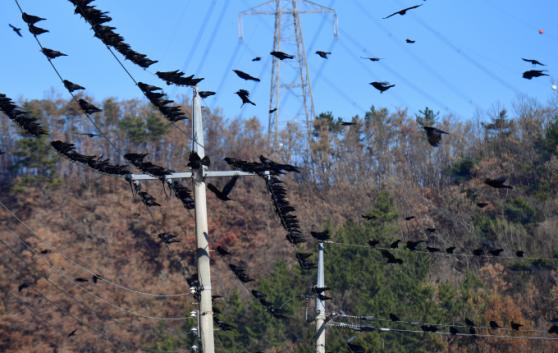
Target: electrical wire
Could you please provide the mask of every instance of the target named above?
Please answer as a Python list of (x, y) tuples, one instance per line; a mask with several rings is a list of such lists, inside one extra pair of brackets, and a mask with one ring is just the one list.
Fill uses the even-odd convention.
[[(214, 11), (216, 3), (216, 0), (212, 0), (212, 1), (201, 23), (195, 38), (193, 42), (193, 45), (182, 67), (183, 71), (186, 71), (194, 55), (191, 53), (196, 53), (202, 37), (206, 29), (205, 25), (209, 22)], [(229, 2), (231, 1), (226, 1)]]
[(213, 47), (215, 38), (222, 22), (224, 16), (228, 8), (232, 1), (225, 1), (222, 9), (211, 33), (210, 38), (200, 59), (198, 66), (194, 72), (199, 74), (203, 68), (203, 67), (207, 61), (205, 58), (207, 58), (210, 52)]

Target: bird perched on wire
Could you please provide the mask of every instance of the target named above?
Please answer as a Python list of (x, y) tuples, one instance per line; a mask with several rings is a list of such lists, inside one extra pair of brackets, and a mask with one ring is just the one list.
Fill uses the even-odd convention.
[(373, 62), (377, 62), (381, 60), (383, 58), (375, 57), (362, 57), (360, 58), (366, 59)]
[(395, 256), (388, 251), (386, 250), (381, 250), (381, 255), (386, 259), (388, 264), (402, 264), (403, 262), (403, 260), (395, 257)]
[(22, 18), (24, 22), (25, 22), (29, 25), (32, 25), (36, 23), (47, 19), (43, 18), (33, 15), (28, 14), (25, 12), (22, 13)]
[(44, 55), (49, 59), (55, 59), (55, 58), (63, 56), (67, 56), (67, 55), (59, 51), (47, 48), (42, 48), (41, 50)]
[(11, 24), (9, 24), (9, 27), (20, 37), (22, 37), (21, 30), (21, 28), (19, 28)]
[(417, 250), (417, 246), (426, 241), (420, 240), (416, 241), (407, 241), (406, 244), (407, 249), (411, 250), (409, 251), (413, 251)]
[(546, 66), (546, 65), (535, 59), (530, 59), (522, 58), (523, 61), (530, 63), (534, 66), (538, 65), (541, 66)]
[(83, 111), (87, 114), (91, 114), (100, 112), (103, 111), (99, 108), (83, 99), (79, 99), (78, 102), (79, 105)]
[(63, 80), (63, 83), (65, 87), (69, 92), (73, 92), (77, 90), (83, 90), (86, 88), (78, 84), (72, 82), (68, 80)]
[(327, 51), (323, 51), (319, 50), (315, 52), (317, 55), (324, 59), (328, 59), (328, 56), (331, 55), (331, 52)]
[(196, 152), (192, 151), (189, 156), (189, 161), (187, 164), (187, 166), (194, 170), (202, 168), (202, 166), (206, 166), (209, 167), (210, 165), (210, 160), (208, 156), (204, 156), (204, 158), (200, 158), (198, 154)]
[(518, 331), (523, 325), (519, 323), (517, 323), (513, 321), (511, 321), (510, 325), (512, 329), (513, 330)]
[(544, 73), (547, 70), (527, 70), (529, 71), (525, 71), (522, 75), (523, 78), (530, 80), (533, 78), (538, 77), (545, 76), (549, 76), (548, 74)]
[(356, 123), (352, 121), (342, 121), (341, 124), (341, 126), (351, 126), (356, 125)]
[(162, 232), (164, 233), (160, 233), (157, 235), (161, 243), (169, 244), (176, 243), (180, 242), (180, 241), (175, 234), (170, 233), (166, 232)]
[(271, 114), (277, 111), (279, 109), (277, 108), (273, 108), (269, 110), (268, 113)]
[(425, 130), (429, 144), (434, 147), (438, 147), (440, 142), (442, 138), (442, 134), (450, 134), (447, 132), (434, 127), (427, 126), (423, 126), (424, 131)]
[(294, 55), (292, 55), (285, 53), (281, 51), (271, 51), (270, 54), (280, 60), (290, 59), (294, 59)]
[(374, 81), (369, 83), (376, 89), (382, 93), (388, 90), (393, 87), (395, 87), (395, 84), (391, 84), (388, 82), (384, 81), (378, 82), (380, 81)]
[(260, 82), (260, 79), (253, 76), (247, 73), (240, 70), (233, 70), (234, 73), (240, 78), (244, 80), (249, 80), (253, 81)]
[(390, 320), (394, 322), (396, 322), (400, 321), (400, 318), (396, 315), (392, 313), (390, 313), (389, 316)]
[(399, 244), (401, 240), (399, 239), (396, 240), (390, 244), (390, 248), (395, 249), (399, 247)]
[(509, 185), (506, 185), (505, 182), (507, 179), (507, 177), (503, 176), (494, 179), (488, 178), (487, 177), (484, 181), (485, 184), (490, 186), (494, 188), (500, 189), (505, 188), (509, 189), (513, 189), (513, 186)]
[(319, 232), (311, 231), (311, 236), (318, 240), (323, 241), (330, 239), (330, 235), (328, 230), (324, 230), (326, 231)]
[(249, 91), (248, 91), (244, 89), (240, 89), (234, 94), (237, 94), (242, 101), (242, 106), (247, 103), (256, 106), (256, 104), (249, 99), (249, 95), (250, 95)]
[(235, 185), (239, 177), (240, 176), (233, 176), (224, 186), (222, 191), (220, 190), (214, 185), (210, 183), (207, 185), (208, 189), (216, 195), (219, 199), (223, 201), (227, 201), (231, 200), (228, 196), (231, 192)]
[(29, 32), (36, 36), (49, 32), (49, 30), (35, 26), (36, 25), (28, 25), (28, 28)]
[(491, 328), (492, 329), (496, 329), (500, 328), (499, 324), (495, 321), (490, 321), (489, 324)]
[(384, 19), (386, 19), (392, 17), (396, 15), (401, 15), (401, 16), (405, 15), (408, 11), (415, 9), (416, 9), (422, 6), (422, 4), (418, 4), (420, 5), (416, 5), (399, 10), (383, 18)]
[(205, 98), (215, 95), (216, 93), (212, 91), (200, 91), (198, 92), (201, 98)]

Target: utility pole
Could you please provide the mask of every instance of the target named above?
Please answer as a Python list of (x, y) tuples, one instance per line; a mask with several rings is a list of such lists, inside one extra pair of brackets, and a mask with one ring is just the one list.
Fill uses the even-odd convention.
[[(271, 73), (271, 80), (269, 104), (268, 129), (268, 143), (272, 151), (276, 149), (278, 142), (279, 118), (281, 114), (281, 104), (288, 96), (281, 97), (281, 92), (286, 90), (287, 95), (295, 92), (294, 88), (300, 87), (299, 99), (301, 97), (304, 110), (307, 137), (310, 137), (311, 129), (311, 124), (315, 116), (315, 111), (310, 76), (304, 42), (300, 14), (331, 14), (334, 18), (334, 37), (338, 36), (338, 25), (336, 11), (309, 0), (270, 0), (243, 11), (239, 15), (238, 32), (240, 39), (244, 38), (242, 20), (244, 16), (265, 15), (273, 15), (275, 20), (273, 43), (273, 50), (296, 54), (296, 66), (273, 57)], [(282, 84), (281, 76), (283, 63), (293, 70), (294, 78), (290, 82)], [(289, 17), (284, 21), (285, 14)]]
[[(325, 353), (325, 322), (326, 318), (325, 309), (325, 301), (319, 298), (319, 293), (316, 298), (316, 332), (317, 336), (316, 341), (316, 353)], [(317, 281), (316, 286), (319, 290), (319, 288), (325, 288), (324, 267), (324, 243), (319, 241), (318, 248), (318, 258)]]
[[(202, 353), (215, 353), (214, 344), (214, 337), (211, 287), (209, 238), (207, 216), (206, 187), (205, 178), (212, 177), (252, 176), (256, 174), (239, 171), (208, 171), (206, 166), (190, 171), (175, 173), (165, 176), (166, 181), (171, 183), (173, 179), (194, 179), (195, 220), (197, 251), (196, 251), (200, 298), (198, 311), (199, 327), (198, 333), (201, 339)], [(192, 131), (193, 149), (202, 159), (205, 155), (204, 142), (203, 121), (201, 105), (201, 99), (197, 87), (193, 87), (193, 126)], [(159, 179), (153, 176), (145, 174), (132, 174), (128, 177), (134, 182), (138, 182)]]

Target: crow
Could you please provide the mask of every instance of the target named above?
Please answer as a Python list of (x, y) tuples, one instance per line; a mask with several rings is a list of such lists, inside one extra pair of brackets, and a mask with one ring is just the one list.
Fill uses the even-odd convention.
[(256, 290), (252, 290), (251, 292), (253, 296), (257, 299), (261, 299), (266, 297), (266, 294), (260, 291)]
[(384, 81), (380, 82), (376, 81), (374, 81), (369, 84), (371, 85), (375, 88), (382, 93), (393, 87), (395, 87), (395, 84), (391, 84), (388, 82)]
[(401, 240), (399, 239), (396, 240), (390, 244), (390, 248), (395, 249), (399, 247), (399, 244)]
[(176, 243), (180, 242), (180, 241), (175, 234), (170, 233), (166, 232), (162, 232), (164, 233), (160, 233), (157, 235), (161, 243), (169, 244)]
[(202, 166), (206, 166), (209, 167), (210, 165), (210, 160), (208, 156), (204, 156), (204, 158), (200, 158), (198, 154), (196, 152), (192, 151), (189, 156), (189, 161), (187, 165), (188, 166), (192, 169), (194, 170), (202, 168)]
[(25, 13), (24, 11), (22, 14), (22, 18), (28, 25), (32, 25), (36, 23), (42, 21), (47, 19), (43, 18)]
[(473, 326), (469, 327), (469, 334), (474, 335), (478, 334), (477, 333), (475, 327), (471, 327)]
[(234, 187), (239, 177), (237, 176), (233, 176), (224, 186), (222, 191), (217, 188), (217, 187), (210, 183), (207, 185), (208, 189), (214, 193), (219, 199), (223, 201), (227, 201), (231, 200), (228, 196)]
[(312, 288), (312, 292), (317, 293), (315, 294), (320, 294), (325, 292), (326, 291), (330, 290), (330, 288), (328, 287), (319, 287), (315, 285)]
[(19, 28), (11, 24), (9, 24), (9, 27), (20, 37), (22, 37), (21, 30), (21, 28)]
[(427, 251), (431, 253), (439, 252), (442, 250), (440, 249), (435, 247), (431, 247), (427, 246), (426, 249)]
[(517, 323), (513, 321), (512, 320), (510, 325), (512, 329), (513, 330), (518, 331), (523, 325), (519, 323)]
[(221, 246), (217, 246), (216, 249), (217, 253), (221, 256), (228, 256), (232, 254), (232, 253), (225, 248)]
[(524, 251), (520, 250), (516, 251), (516, 256), (521, 258), (524, 257), (525, 253)]
[(480, 248), (476, 249), (475, 248), (472, 252), (473, 255), (476, 256), (483, 256), (484, 254), (484, 250)]
[(333, 298), (322, 294), (318, 294), (317, 297), (318, 299), (323, 301), (330, 300)]
[(456, 248), (455, 246), (451, 246), (451, 247), (446, 248), (446, 253), (451, 254), (453, 254)]
[(405, 41), (407, 44), (412, 44), (416, 43), (416, 41), (408, 38), (406, 38)]
[(407, 241), (406, 244), (407, 249), (412, 250), (410, 251), (415, 251), (420, 243), (426, 242), (422, 240), (417, 240), (419, 241)]
[(140, 191), (139, 193), (138, 191), (138, 197), (139, 195), (141, 199), (144, 204), (148, 207), (157, 207), (162, 206), (158, 203), (157, 203), (155, 198), (151, 195), (144, 191)]
[(547, 70), (527, 70), (529, 71), (525, 71), (522, 75), (523, 78), (530, 80), (533, 78), (538, 77), (544, 76), (548, 76), (550, 75), (543, 73)]
[(543, 64), (539, 61), (535, 59), (530, 59), (522, 58), (523, 61), (530, 63), (535, 66), (537, 65), (542, 66), (547, 66)]
[(67, 334), (67, 336), (68, 338), (74, 336), (75, 336), (76, 332), (77, 334), (78, 329), (74, 329), (74, 330)]
[(471, 320), (467, 318), (465, 318), (464, 321), (466, 325), (472, 327), (476, 326), (474, 322)]
[(433, 325), (421, 325), (421, 329), (425, 332), (433, 332), (433, 333), (438, 331), (438, 330), (437, 326)]
[(94, 274), (92, 277), (92, 282), (96, 284), (97, 283), (99, 279), (101, 279), (100, 275)]
[(485, 202), (477, 202), (476, 205), (480, 208), (482, 209), (483, 208), (489, 205), (489, 203)]
[(381, 60), (383, 58), (375, 57), (362, 57), (360, 58), (366, 59), (373, 62), (377, 62)]
[(82, 86), (78, 84), (72, 82), (68, 80), (63, 80), (63, 83), (65, 87), (70, 93), (75, 91), (78, 90), (83, 90), (86, 89)]
[(81, 277), (78, 277), (74, 279), (75, 282), (82, 283), (89, 282), (89, 280), (85, 278)]
[(61, 56), (67, 56), (66, 54), (62, 53), (62, 52), (47, 48), (42, 48), (41, 50), (44, 55), (49, 59), (54, 59)]
[(277, 108), (273, 108), (269, 110), (269, 114), (271, 114), (277, 111), (279, 109)]
[(276, 173), (291, 172), (300, 173), (300, 171), (296, 166), (288, 164), (278, 163), (260, 154), (259, 158), (262, 164), (263, 164), (267, 167), (268, 167), (273, 171), (278, 172)]
[(558, 335), (558, 325), (553, 325), (549, 328), (548, 333), (552, 334), (553, 333)]
[(351, 351), (354, 353), (365, 353), (365, 351), (364, 347), (360, 345), (355, 343), (347, 342), (347, 344), (349, 347), (350, 351)]
[(394, 322), (396, 322), (400, 321), (400, 319), (397, 315), (390, 313), (389, 316), (390, 320)]
[(49, 32), (49, 30), (35, 26), (36, 25), (29, 25), (28, 28), (29, 32), (36, 36)]
[(356, 123), (352, 121), (342, 121), (341, 124), (343, 126), (351, 126), (356, 125)]
[(500, 328), (500, 327), (496, 321), (490, 321), (489, 324), (491, 328), (492, 329), (496, 329)]
[(318, 240), (322, 241), (330, 239), (330, 235), (328, 230), (324, 230), (326, 231), (318, 232), (311, 231), (311, 236)]
[(253, 81), (260, 82), (260, 79), (253, 76), (240, 70), (233, 70), (234, 73), (240, 78), (244, 80), (249, 80)]
[(432, 227), (427, 227), (429, 228), (425, 228), (425, 231), (430, 234), (434, 233), (436, 232), (436, 228)]
[(501, 188), (513, 189), (513, 186), (504, 184), (507, 179), (507, 177), (503, 176), (494, 179), (488, 178), (487, 177), (484, 181), (485, 184), (490, 186), (494, 188), (503, 189)]
[(361, 215), (361, 217), (369, 221), (377, 219), (378, 218), (374, 215)]
[(86, 114), (90, 114), (97, 113), (103, 111), (99, 108), (98, 108), (92, 104), (83, 99), (79, 99), (78, 102), (78, 103), (81, 108)]
[(215, 95), (216, 93), (212, 91), (200, 91), (198, 92), (201, 98), (207, 98), (207, 97)]
[(424, 131), (425, 130), (429, 144), (434, 147), (438, 147), (440, 142), (442, 138), (442, 134), (449, 134), (448, 132), (438, 129), (434, 127), (427, 126), (423, 126)]
[(26, 282), (21, 283), (18, 287), (18, 292), (20, 292), (25, 289), (30, 287), (30, 284)]
[(459, 331), (456, 327), (452, 326), (450, 326), (449, 329), (449, 331), (451, 335), (455, 335), (459, 333)]
[(234, 94), (237, 94), (242, 101), (242, 106), (247, 103), (256, 106), (256, 104), (249, 99), (249, 97), (250, 93), (246, 90), (244, 89), (240, 89)]
[(408, 216), (404, 218), (405, 221), (409, 221), (416, 218), (414, 217), (416, 216)]
[(498, 256), (505, 250), (500, 248), (498, 249), (492, 249), (488, 251), (491, 255), (496, 256)]
[(328, 57), (331, 53), (332, 52), (328, 52), (319, 50), (315, 52), (317, 55), (324, 59), (328, 59)]
[(369, 240), (368, 243), (369, 246), (372, 247), (376, 247), (380, 242), (377, 240)]
[(383, 18), (384, 19), (386, 19), (392, 17), (396, 15), (400, 15), (402, 16), (406, 14), (409, 10), (412, 10), (422, 6), (422, 4), (413, 6), (403, 9), (402, 9), (391, 14)]
[(261, 61), (261, 57), (258, 56), (252, 59), (253, 62), (260, 61)]
[(276, 58), (280, 60), (289, 59), (294, 59), (294, 55), (290, 55), (286, 53), (279, 51), (271, 51), (270, 54)]
[(385, 250), (381, 250), (381, 255), (386, 259), (388, 264), (402, 264), (403, 262), (403, 260), (395, 257), (389, 251)]

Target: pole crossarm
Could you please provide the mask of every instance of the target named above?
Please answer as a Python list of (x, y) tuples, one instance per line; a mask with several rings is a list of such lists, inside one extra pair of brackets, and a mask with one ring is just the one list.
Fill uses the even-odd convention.
[[(256, 176), (256, 174), (242, 171), (235, 170), (229, 171), (208, 171), (204, 170), (202, 174), (203, 178), (210, 177), (221, 177), (244, 176)], [(160, 178), (147, 174), (130, 174), (127, 176), (127, 180), (138, 181), (160, 180)], [(194, 177), (191, 171), (187, 172), (182, 172), (172, 173), (165, 176), (165, 180), (169, 181), (176, 179), (186, 179)]]

